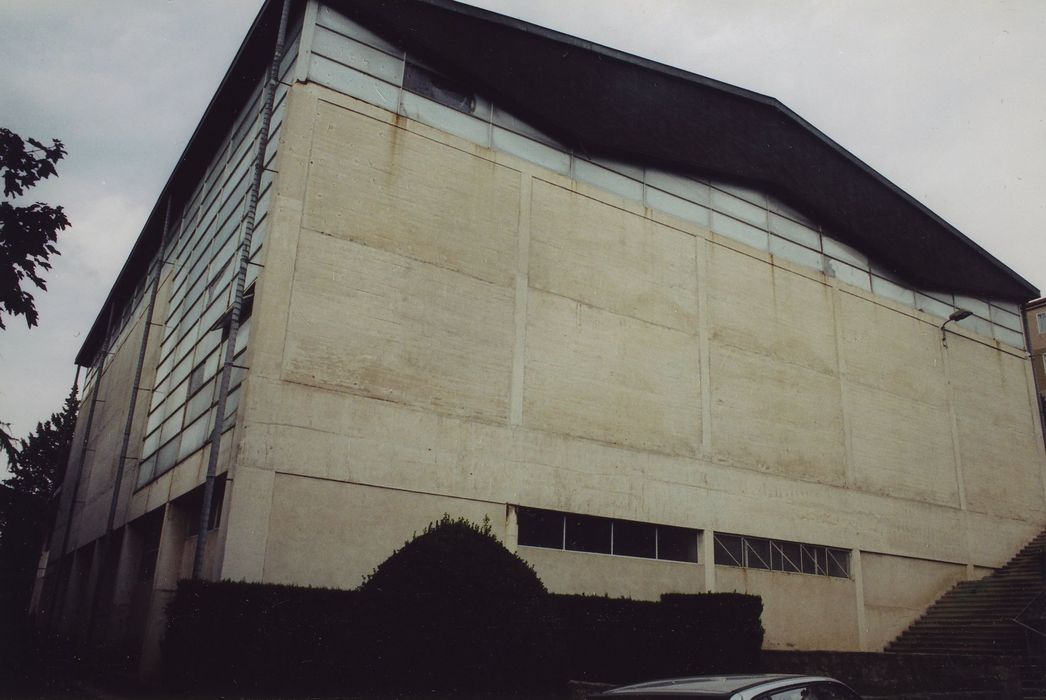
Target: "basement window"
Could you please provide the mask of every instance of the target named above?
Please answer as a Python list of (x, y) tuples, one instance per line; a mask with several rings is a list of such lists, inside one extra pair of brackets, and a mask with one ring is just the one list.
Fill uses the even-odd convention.
[(841, 578), (850, 578), (850, 551), (846, 549), (715, 532), (714, 541), (715, 564), (719, 565)]
[(679, 527), (522, 507), (517, 507), (518, 541), (520, 545), (572, 551), (577, 551), (654, 559), (698, 563), (699, 530)]

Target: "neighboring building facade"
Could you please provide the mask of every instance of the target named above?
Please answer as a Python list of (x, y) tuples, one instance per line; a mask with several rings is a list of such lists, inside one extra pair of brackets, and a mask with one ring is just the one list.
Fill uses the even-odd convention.
[[(1046, 459), (1018, 304), (1039, 292), (773, 100), (446, 1), (293, 3), (248, 273), (249, 299), (226, 411), (204, 576), (351, 588), (407, 538), (444, 513), (489, 521), (552, 591), (654, 597), (663, 592), (744, 591), (764, 596), (768, 647), (879, 650), (953, 583), (997, 568), (1046, 524)], [(144, 666), (154, 663), (164, 604), (192, 561), (237, 250), (242, 234), (265, 62), (271, 58), (279, 3), (267, 3), (171, 179), (77, 360), (89, 370), (71, 462), (37, 600), (41, 614), (82, 636), (144, 651)], [(945, 346), (940, 326), (960, 307), (974, 314), (948, 326)]]
[(1027, 330), (1027, 344), (1032, 365), (1035, 385), (1039, 404), (1040, 416), (1046, 415), (1046, 298), (1041, 298), (1028, 303), (1024, 306), (1025, 326)]

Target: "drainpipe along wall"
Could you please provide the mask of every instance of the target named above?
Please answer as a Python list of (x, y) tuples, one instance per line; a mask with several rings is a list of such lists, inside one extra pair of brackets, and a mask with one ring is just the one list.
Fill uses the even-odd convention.
[(205, 559), (218, 459), (235, 352), (235, 347), (241, 319), (246, 276), (255, 224), (256, 213), (269, 137), (274, 100), (279, 78), (279, 67), (283, 57), (289, 11), (290, 0), (283, 0), (280, 20), (272, 62), (269, 71), (262, 114), (262, 121), (257, 137), (257, 147), (244, 235), (241, 244), (229, 330), (219, 389), (219, 393), (214, 424), (212, 429), (206, 476), (199, 515), (198, 533), (192, 568), (192, 579), (201, 579)]

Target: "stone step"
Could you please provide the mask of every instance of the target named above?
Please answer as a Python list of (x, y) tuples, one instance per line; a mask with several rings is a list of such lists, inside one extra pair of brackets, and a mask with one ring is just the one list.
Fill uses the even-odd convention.
[(1022, 674), (1022, 697), (1046, 697), (1046, 664), (1028, 658), (1029, 650), (1027, 632), (1013, 620), (1026, 611), (1030, 604), (1046, 594), (1042, 552), (1046, 546), (1046, 529), (1039, 533), (1002, 567), (983, 579), (959, 582), (942, 596), (885, 649), (895, 653), (938, 653), (960, 655), (984, 654), (1023, 657), (1026, 661)]

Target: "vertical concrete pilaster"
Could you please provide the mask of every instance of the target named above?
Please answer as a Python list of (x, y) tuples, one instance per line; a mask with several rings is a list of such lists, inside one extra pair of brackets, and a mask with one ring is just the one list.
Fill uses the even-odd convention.
[(515, 333), (512, 373), (510, 388), (510, 424), (516, 426), (523, 425), (523, 402), (528, 290), (529, 284), (529, 262), (532, 179), (530, 175), (521, 173), (519, 221), (517, 235), (518, 244), (514, 315)]
[(118, 543), (119, 551), (114, 578), (112, 597), (112, 612), (107, 629), (102, 632), (109, 643), (118, 645), (122, 642), (129, 620), (136, 575), (141, 562), (142, 537), (135, 527), (127, 525), (117, 535), (120, 539)]
[(318, 0), (308, 0), (303, 14), (302, 27), (298, 45), (298, 50), (296, 59), (294, 81), (305, 83), (308, 79), (308, 73), (310, 61), (318, 11)]
[(512, 505), (506, 505), (505, 546), (509, 551), (514, 553), (518, 551), (518, 515), (516, 506)]
[(91, 644), (91, 621), (96, 612), (94, 605), (103, 576), (104, 563), (102, 559), (104, 554), (101, 540), (96, 540), (91, 547), (85, 563), (87, 575), (80, 593), (79, 609), (74, 611), (75, 619), (75, 639), (79, 645), (86, 647)]
[(698, 334), (701, 404), (701, 442), (700, 453), (703, 458), (708, 459), (712, 457), (712, 402), (710, 356), (710, 316), (709, 312), (707, 272), (708, 266), (708, 242), (698, 237), (695, 242), (695, 267), (697, 272)]
[(831, 277), (829, 287), (831, 299), (836, 355), (841, 418), (843, 432), (845, 481), (848, 486), (853, 486), (855, 482), (854, 470), (853, 431), (849, 415), (848, 374), (844, 341), (843, 313), (840, 307), (840, 292), (837, 280)]
[(860, 550), (855, 548), (851, 552), (851, 574), (855, 588), (856, 611), (858, 631), (858, 643), (860, 651), (878, 651), (878, 649), (869, 648), (869, 639), (864, 598), (863, 575)]
[(257, 581), (264, 581), (264, 568), (272, 508), (275, 472), (241, 466), (226, 484), (227, 494), (232, 493), (227, 502), (228, 507), (224, 516), (225, 548), (218, 577), (222, 579)]
[(946, 346), (942, 342), (941, 353), (944, 374), (947, 387), (946, 400), (947, 400), (955, 467), (955, 477), (960, 509), (965, 510), (967, 509), (961, 449), (960, 450), (958, 418), (955, 408), (954, 391), (950, 373), (949, 354)]
[(184, 508), (169, 502), (165, 508), (145, 628), (139, 672), (143, 678), (153, 678), (159, 673), (161, 664), (160, 647), (165, 627), (165, 609), (175, 593), (186, 542), (186, 536), (189, 520)]
[(714, 531), (707, 529), (702, 532), (701, 546), (702, 544), (701, 561), (703, 562), (705, 591), (710, 593), (716, 591), (716, 584), (714, 552)]

